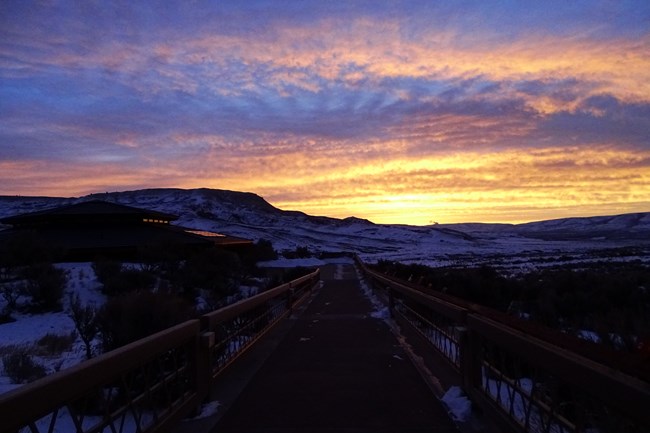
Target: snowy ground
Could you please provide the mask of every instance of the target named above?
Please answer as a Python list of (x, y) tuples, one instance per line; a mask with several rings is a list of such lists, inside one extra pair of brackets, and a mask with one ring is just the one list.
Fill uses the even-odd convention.
[[(101, 285), (96, 279), (90, 263), (65, 263), (56, 265), (60, 269), (65, 270), (68, 276), (68, 286), (62, 300), (63, 311), (55, 313), (33, 314), (12, 313), (12, 317), (17, 321), (0, 325), (0, 356), (21, 348), (34, 354), (34, 360), (45, 367), (48, 374), (75, 365), (85, 359), (85, 347), (81, 339), (77, 336), (69, 349), (59, 354), (48, 354), (39, 349), (37, 342), (48, 333), (60, 336), (67, 336), (75, 332), (74, 323), (67, 313), (69, 309), (69, 294), (75, 293), (79, 295), (82, 304), (89, 304), (100, 305), (105, 302), (106, 297), (100, 291)], [(0, 393), (6, 392), (19, 386), (19, 384), (13, 384), (5, 374), (4, 367), (0, 357)], [(0, 300), (0, 308), (4, 308), (4, 300)]]

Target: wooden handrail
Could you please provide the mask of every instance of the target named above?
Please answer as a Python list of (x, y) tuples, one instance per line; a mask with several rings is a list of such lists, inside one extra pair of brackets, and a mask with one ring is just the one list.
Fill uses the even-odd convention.
[[(562, 333), (538, 323), (527, 320), (487, 307), (470, 302), (444, 293), (440, 293), (429, 288), (422, 287), (410, 282), (404, 281), (396, 277), (385, 275), (371, 269), (358, 258), (357, 263), (363, 271), (373, 278), (381, 275), (382, 282), (395, 288), (406, 287), (429, 296), (435, 304), (446, 305), (452, 305), (461, 309), (467, 314), (471, 313), (491, 319), (556, 346), (578, 354), (584, 357), (641, 379), (650, 383), (650, 364), (647, 360), (633, 354), (618, 351), (597, 343), (576, 337), (570, 334)], [(440, 308), (436, 307), (436, 311), (445, 316), (445, 311)], [(447, 316), (452, 319), (452, 315)]]
[[(462, 365), (457, 373), (466, 393), (488, 413), (493, 413), (504, 429), (517, 432), (526, 431), (526, 424), (517, 419), (510, 418), (513, 414), (496, 404), (497, 397), (486, 395), (484, 369), (490, 366), (482, 350), (488, 349), (515, 357), (530, 366), (534, 366), (550, 373), (558, 380), (579, 390), (626, 416), (644, 431), (650, 430), (650, 411), (646, 410), (650, 402), (650, 383), (645, 379), (644, 370), (636, 370), (634, 361), (625, 359), (624, 352), (613, 355), (597, 349), (585, 348), (584, 342), (550, 329), (518, 319), (490, 309), (448, 296), (437, 295), (428, 290), (372, 270), (357, 257), (357, 264), (370, 280), (379, 284), (380, 288), (396, 293), (447, 318), (465, 334), (458, 341)], [(500, 379), (507, 385), (513, 381), (504, 375), (509, 372), (503, 371)], [(565, 422), (560, 414), (555, 414), (559, 422)], [(571, 350), (572, 343), (579, 347), (579, 351)], [(542, 403), (536, 400), (537, 405), (541, 407)], [(588, 354), (596, 354), (592, 359)], [(638, 376), (629, 373), (638, 372)]]
[(299, 286), (308, 281), (313, 280), (318, 278), (320, 274), (320, 269), (317, 269), (316, 271), (292, 281), (281, 285), (254, 296), (244, 299), (215, 311), (206, 314), (201, 317), (202, 327), (207, 330), (214, 330), (217, 324), (231, 319), (240, 315), (244, 312), (249, 311), (263, 304), (269, 300), (280, 296), (294, 288)]
[(218, 324), (232, 319), (253, 309), (274, 298), (278, 297), (309, 284), (315, 284), (320, 275), (320, 269), (309, 274), (255, 296), (248, 298), (205, 315), (200, 318), (187, 321), (79, 364), (0, 395), (0, 433), (13, 433), (62, 408), (85, 396), (89, 391), (98, 390), (124, 375), (136, 370), (172, 350), (188, 347), (188, 367), (194, 370), (188, 372), (191, 382), (191, 396), (186, 396), (181, 406), (171, 407), (166, 417), (156, 420), (146, 432), (164, 430), (181, 417), (188, 414), (207, 396), (212, 373), (209, 367), (210, 346), (214, 343), (206, 332)]
[(469, 314), (467, 318), (468, 328), (487, 338), (501, 347), (517, 355), (532, 364), (543, 365), (546, 370), (552, 371), (555, 376), (585, 391), (591, 396), (607, 402), (622, 412), (627, 413), (650, 425), (650, 412), (647, 408), (650, 401), (650, 384), (639, 379), (627, 375), (567, 350), (556, 346), (490, 319), (474, 314)]
[(464, 308), (420, 291), (393, 280), (375, 271), (367, 270), (366, 272), (374, 279), (390, 287), (391, 289), (412, 299), (419, 303), (428, 307), (452, 320), (460, 322), (464, 321), (467, 310)]
[(195, 345), (200, 331), (200, 320), (190, 320), (119, 348), (67, 369), (58, 372), (0, 395), (0, 413), (2, 417), (0, 428), (2, 432), (16, 431), (20, 427), (45, 416), (55, 408), (81, 397), (89, 390), (109, 383), (115, 378), (137, 366), (145, 364), (159, 355), (189, 342)]

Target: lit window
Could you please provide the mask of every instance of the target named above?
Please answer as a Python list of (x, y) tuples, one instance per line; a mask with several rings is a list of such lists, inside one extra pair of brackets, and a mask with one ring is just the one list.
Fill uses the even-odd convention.
[(225, 235), (213, 232), (206, 231), (200, 230), (190, 230), (186, 229), (185, 231), (189, 233), (190, 233), (206, 237), (226, 237)]

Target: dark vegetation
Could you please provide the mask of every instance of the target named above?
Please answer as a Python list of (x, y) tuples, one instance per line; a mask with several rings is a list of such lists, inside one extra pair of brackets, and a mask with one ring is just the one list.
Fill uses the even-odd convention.
[(34, 312), (57, 311), (61, 310), (61, 301), (67, 281), (64, 271), (57, 269), (52, 263), (36, 263), (26, 267), (22, 271), (22, 276), (25, 282), (24, 289), (26, 294), (31, 297), (32, 301), (31, 307)]
[(66, 274), (52, 264), (58, 256), (52, 251), (47, 249), (28, 235), (12, 240), (0, 253), (0, 295), (6, 303), (0, 314), (0, 323), (12, 321), (11, 313), (19, 308), (18, 301), (21, 297), (28, 297), (31, 301), (21, 308), (27, 312), (35, 313), (61, 310), (61, 300), (67, 281)]
[(45, 376), (46, 372), (45, 368), (41, 365), (34, 361), (32, 356), (24, 349), (20, 349), (3, 356), (3, 363), (5, 372), (12, 381), (14, 383), (27, 383)]
[(288, 259), (293, 259), (308, 258), (313, 256), (313, 255), (309, 250), (307, 247), (295, 247), (297, 248), (293, 251), (285, 251), (283, 254), (284, 257)]
[(381, 260), (377, 266), (380, 271), (412, 282), (433, 291), (440, 292), (504, 312), (541, 323), (547, 326), (584, 337), (584, 330), (595, 336), (603, 343), (619, 349), (637, 352), (650, 338), (650, 268), (639, 263), (621, 264), (609, 263), (577, 269), (566, 267), (549, 268), (515, 276), (505, 277), (490, 267), (468, 268), (432, 268), (421, 265), (407, 265)]
[(97, 314), (97, 329), (101, 337), (104, 351), (112, 350), (192, 318), (195, 314), (192, 304), (181, 297), (166, 293), (142, 291), (123, 294), (112, 298), (103, 306)]
[(83, 341), (87, 359), (91, 359), (93, 355), (92, 348), (92, 342), (99, 331), (98, 314), (99, 313), (97, 308), (91, 305), (83, 305), (78, 294), (72, 294), (69, 301), (70, 309), (69, 314), (75, 325), (75, 329), (82, 341)]
[(99, 311), (93, 312), (82, 306), (72, 303), (75, 323), (82, 339), (90, 341), (97, 335), (101, 338), (103, 349), (108, 351), (195, 317), (204, 312), (195, 307), (196, 297), (201, 297), (209, 310), (221, 307), (236, 293), (239, 286), (251, 277), (261, 275), (254, 263), (258, 261), (277, 257), (270, 242), (261, 240), (247, 251), (239, 254), (217, 248), (210, 248), (189, 253), (176, 251), (172, 248), (154, 248), (141, 251), (139, 262), (137, 266), (123, 264), (114, 260), (101, 259), (93, 263), (95, 273), (109, 299)]
[[(71, 335), (49, 334), (31, 347), (0, 347), (6, 374), (16, 383), (24, 383), (46, 375), (45, 368), (33, 357), (69, 351), (78, 335), (83, 343), (87, 359), (97, 355), (97, 342), (101, 342), (101, 351), (109, 351), (197, 316), (204, 312), (196, 308), (196, 298), (201, 296), (208, 309), (218, 308), (237, 299), (237, 289), (243, 284), (256, 285), (260, 292), (293, 277), (294, 273), (305, 274), (305, 270), (269, 279), (255, 266), (258, 261), (276, 259), (277, 255), (270, 241), (261, 240), (247, 250), (239, 253), (213, 248), (189, 252), (170, 247), (159, 246), (141, 249), (136, 259), (125, 263), (112, 258), (99, 258), (91, 264), (108, 302), (100, 306), (83, 304), (78, 294), (68, 294), (66, 312), (75, 325), (75, 333)], [(64, 296), (68, 278), (66, 272), (54, 266), (58, 257), (32, 239), (26, 238), (5, 248), (0, 255), (0, 300), (3, 306), (0, 312), (0, 323), (14, 321), (12, 314), (17, 312), (37, 314), (62, 310)]]

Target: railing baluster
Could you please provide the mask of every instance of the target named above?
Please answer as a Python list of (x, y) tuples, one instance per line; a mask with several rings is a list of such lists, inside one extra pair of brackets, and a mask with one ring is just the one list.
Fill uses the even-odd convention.
[[(459, 300), (456, 304), (449, 296), (439, 297), (429, 291), (371, 270), (357, 257), (357, 264), (376, 290), (386, 291), (391, 312), (395, 312), (395, 318), (408, 323), (428, 341), (456, 370), (466, 394), (496, 420), (504, 431), (544, 433), (583, 432), (614, 433), (620, 431), (639, 433), (650, 431), (650, 386), (648, 382), (623, 373), (524, 332), (511, 326), (517, 319), (510, 317), (502, 323), (495, 318), (500, 315)], [(445, 330), (449, 327), (455, 328), (453, 334)], [(429, 311), (430, 321), (422, 311)], [(544, 338), (553, 332), (546, 330)]]
[[(25, 427), (34, 433), (73, 430), (80, 433), (112, 432), (110, 433), (163, 431), (198, 407), (209, 395), (214, 366), (222, 370), (240, 353), (256, 341), (301, 300), (319, 280), (320, 274), (318, 270), (308, 275), (204, 316), (200, 319), (188, 321), (7, 393), (0, 395), (0, 433), (15, 433)], [(229, 321), (240, 318), (241, 326), (224, 333), (225, 340), (217, 341), (216, 334), (222, 325), (227, 330)], [(217, 353), (223, 347), (223, 356)]]

